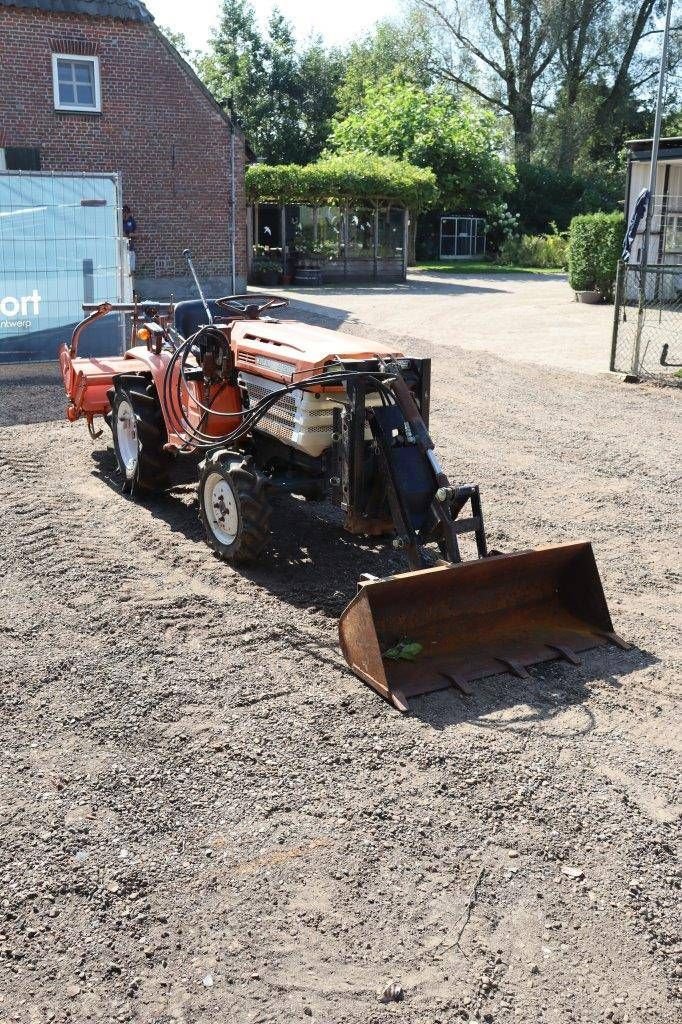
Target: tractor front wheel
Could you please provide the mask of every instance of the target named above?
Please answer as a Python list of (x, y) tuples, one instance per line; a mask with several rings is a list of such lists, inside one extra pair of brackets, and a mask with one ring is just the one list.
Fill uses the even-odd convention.
[(222, 450), (213, 454), (202, 464), (198, 488), (199, 512), (209, 546), (224, 560), (243, 563), (256, 560), (268, 544), (271, 509), (267, 497), (265, 478), (256, 471), (250, 459), (238, 454)]
[(116, 382), (111, 401), (111, 426), (116, 457), (123, 480), (123, 489), (130, 491), (157, 492), (169, 487), (169, 458), (162, 448), (167, 438), (162, 414), (154, 386), (142, 378)]

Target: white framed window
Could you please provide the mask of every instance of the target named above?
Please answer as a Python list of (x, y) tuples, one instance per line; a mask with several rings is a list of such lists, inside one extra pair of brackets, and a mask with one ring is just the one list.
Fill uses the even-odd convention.
[(95, 56), (61, 54), (52, 54), (53, 85), (55, 109), (60, 111), (91, 112), (97, 113), (101, 111), (100, 76), (99, 58)]

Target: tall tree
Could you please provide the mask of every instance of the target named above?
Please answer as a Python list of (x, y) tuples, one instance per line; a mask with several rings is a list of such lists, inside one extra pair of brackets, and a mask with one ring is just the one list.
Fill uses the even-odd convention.
[(351, 43), (348, 49), (343, 77), (337, 96), (339, 117), (345, 116), (362, 105), (366, 86), (388, 75), (393, 76), (425, 88), (433, 84), (433, 75), (430, 66), (431, 42), (428, 18), (421, 10), (412, 9), (402, 21), (392, 20), (380, 20), (369, 34)]
[(588, 136), (592, 136), (592, 149), (603, 149), (603, 139), (610, 138), (614, 152), (620, 149), (622, 142), (621, 126), (627, 132), (626, 123), (632, 123), (637, 107), (637, 95), (657, 74), (658, 56), (653, 48), (647, 51), (641, 46), (642, 40), (655, 32), (654, 22), (659, 0), (564, 0), (565, 15), (562, 21), (558, 51), (558, 86), (556, 112), (559, 141), (557, 157), (562, 170), (571, 172), (582, 144)]
[(439, 77), (475, 94), (496, 109), (509, 114), (513, 125), (514, 153), (517, 161), (530, 161), (532, 149), (533, 116), (548, 69), (555, 58), (559, 43), (558, 25), (561, 19), (562, 0), (414, 0), (417, 7), (428, 12), (441, 43), (434, 54), (433, 67)]
[(343, 55), (336, 49), (325, 50), (319, 38), (312, 38), (302, 49), (298, 49), (292, 26), (277, 8), (273, 9), (265, 33), (260, 30), (253, 6), (246, 0), (223, 0), (219, 25), (211, 40), (208, 54), (199, 62), (198, 69), (203, 79), (219, 101), (233, 100), (237, 116), (255, 153), (269, 163), (308, 162), (317, 158), (326, 140), (335, 107), (335, 96), (343, 71)]
[(641, 89), (656, 75), (656, 55), (641, 44), (655, 30), (655, 19), (665, 0), (414, 0), (416, 8), (429, 12), (436, 39), (442, 40), (432, 64), (436, 75), (476, 94), (512, 119), (516, 162), (529, 162), (536, 142), (536, 114), (555, 139), (552, 155), (563, 171), (570, 173), (589, 136), (593, 137), (586, 149), (604, 149), (604, 139), (613, 138), (615, 151), (623, 135), (614, 125), (620, 119), (629, 123)]

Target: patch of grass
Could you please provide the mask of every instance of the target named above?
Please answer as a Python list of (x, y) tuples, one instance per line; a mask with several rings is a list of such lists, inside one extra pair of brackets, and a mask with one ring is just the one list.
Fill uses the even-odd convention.
[(560, 268), (553, 269), (507, 265), (485, 261), (463, 260), (450, 261), (418, 262), (413, 269), (429, 271), (447, 272), (453, 274), (469, 274), (473, 273), (482, 274), (528, 273), (547, 275), (567, 273)]

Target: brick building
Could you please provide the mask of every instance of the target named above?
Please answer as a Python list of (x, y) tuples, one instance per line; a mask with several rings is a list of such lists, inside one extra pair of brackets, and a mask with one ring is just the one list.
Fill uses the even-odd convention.
[(164, 297), (172, 290), (178, 299), (192, 292), (182, 251), (189, 246), (211, 295), (231, 292), (234, 257), (235, 291), (243, 291), (246, 277), (245, 139), (240, 131), (157, 27), (141, 0), (0, 0), (0, 169), (63, 172), (119, 172), (123, 199), (136, 225), (131, 237), (135, 255), (134, 287), (143, 296)]

